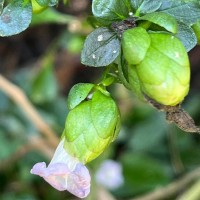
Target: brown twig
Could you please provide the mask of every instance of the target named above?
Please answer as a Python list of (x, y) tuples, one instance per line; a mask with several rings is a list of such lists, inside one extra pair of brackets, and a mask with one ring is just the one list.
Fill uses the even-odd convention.
[(54, 133), (48, 125), (41, 117), (36, 110), (29, 100), (27, 98), (23, 91), (18, 87), (9, 81), (1, 75), (0, 76), (0, 90), (1, 90), (7, 95), (22, 109), (29, 119), (36, 127), (46, 138), (49, 143), (55, 148), (58, 144), (59, 140), (55, 133)]
[(104, 188), (99, 186), (98, 188), (97, 199), (98, 200), (117, 200)]
[(29, 152), (33, 150), (35, 150), (40, 152), (44, 155), (49, 159), (51, 159), (53, 155), (53, 148), (50, 148), (48, 144), (47, 144), (45, 140), (39, 137), (31, 137), (28, 142), (23, 145), (12, 154), (11, 155), (11, 156), (3, 160), (1, 160), (0, 169), (0, 171), (5, 170), (10, 166), (11, 166), (21, 158)]
[(196, 180), (200, 178), (200, 167), (196, 169), (187, 174), (183, 177), (178, 180), (173, 182), (167, 186), (166, 186), (162, 188), (156, 189), (156, 190), (145, 195), (140, 197), (131, 199), (132, 200), (161, 200), (168, 199), (176, 195), (183, 190), (189, 185), (193, 183)]

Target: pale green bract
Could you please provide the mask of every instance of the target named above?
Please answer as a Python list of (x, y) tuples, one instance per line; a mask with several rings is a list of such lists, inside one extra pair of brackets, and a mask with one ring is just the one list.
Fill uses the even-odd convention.
[(174, 106), (180, 103), (184, 98), (187, 94), (189, 90), (190, 74), (189, 62), (186, 50), (180, 41), (175, 37), (168, 34), (160, 33), (150, 33), (149, 35), (151, 39), (151, 44), (147, 52), (145, 57), (139, 64), (135, 65), (130, 65), (128, 68), (128, 79), (130, 86), (135, 93), (142, 99), (144, 99), (143, 93), (151, 98), (164, 105), (169, 105)]
[(65, 128), (64, 132), (65, 142), (65, 147), (70, 153), (72, 155), (78, 158), (82, 163), (86, 163), (94, 159), (101, 154), (110, 143), (115, 139), (118, 134), (119, 130), (120, 118), (118, 109), (116, 104), (112, 98), (108, 96), (97, 90), (92, 94), (91, 99), (83, 101), (73, 109), (69, 113), (66, 120)]
[(67, 105), (70, 110), (74, 108), (87, 98), (87, 97), (94, 86), (94, 84), (90, 83), (79, 83), (75, 85), (71, 88), (71, 89), (68, 95)]
[(137, 64), (139, 63), (145, 58), (146, 54), (147, 51), (150, 45), (150, 38), (147, 32), (144, 28), (139, 27), (135, 27), (137, 28), (130, 29), (124, 32), (122, 39), (122, 47), (125, 59), (127, 60), (129, 64)]

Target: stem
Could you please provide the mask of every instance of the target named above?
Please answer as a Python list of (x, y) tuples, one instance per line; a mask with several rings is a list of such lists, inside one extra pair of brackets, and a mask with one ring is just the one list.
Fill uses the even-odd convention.
[(199, 200), (200, 194), (200, 181), (197, 182), (190, 188), (180, 196), (177, 200)]
[(28, 99), (22, 90), (18, 87), (9, 81), (1, 75), (0, 76), (0, 90), (1, 90), (6, 94), (22, 109), (29, 119), (42, 134), (46, 137), (48, 141), (54, 148), (58, 146), (59, 140), (55, 133), (54, 133), (48, 125), (41, 117), (34, 107)]
[(44, 155), (49, 159), (51, 159), (53, 155), (53, 149), (47, 144), (45, 140), (39, 137), (30, 137), (28, 140), (28, 142), (22, 145), (19, 149), (15, 150), (15, 152), (9, 157), (3, 160), (1, 160), (0, 169), (0, 171), (7, 170), (8, 167), (11, 166), (21, 158), (29, 152), (33, 150), (36, 150), (40, 152)]
[[(184, 191), (184, 189), (188, 187), (188, 185), (189, 185), (200, 178), (200, 167), (198, 168), (197, 168), (191, 172), (187, 174), (178, 180), (177, 180), (173, 182), (168, 185), (161, 188), (156, 189), (156, 190), (145, 195), (140, 197), (131, 199), (132, 200), (162, 200), (169, 199), (174, 196), (178, 194), (179, 192)], [(188, 198), (187, 200), (189, 200)]]
[(174, 169), (176, 173), (176, 174), (180, 174), (184, 172), (184, 166), (181, 159), (180, 154), (177, 147), (177, 140), (176, 133), (170, 129), (168, 132), (169, 149), (171, 157), (171, 159)]
[(123, 85), (128, 89), (130, 89), (129, 83), (128, 82), (124, 76), (122, 65), (122, 61), (123, 61), (122, 55), (121, 54), (119, 61), (118, 68), (118, 72), (119, 78)]

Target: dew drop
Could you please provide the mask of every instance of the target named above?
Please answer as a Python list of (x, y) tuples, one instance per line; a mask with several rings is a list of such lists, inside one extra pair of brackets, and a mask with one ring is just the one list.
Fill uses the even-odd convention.
[(114, 55), (117, 51), (115, 50), (113, 51)]
[(133, 12), (129, 12), (129, 16), (133, 16)]
[(103, 41), (103, 35), (102, 34), (97, 37), (97, 41), (100, 41), (98, 42)]
[(94, 54), (92, 54), (92, 58), (95, 59), (96, 59), (96, 55)]

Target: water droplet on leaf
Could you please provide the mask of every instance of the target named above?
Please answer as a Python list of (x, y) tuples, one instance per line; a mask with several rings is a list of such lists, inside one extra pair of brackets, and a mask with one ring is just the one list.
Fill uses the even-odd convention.
[(103, 41), (103, 35), (102, 34), (98, 36), (97, 40), (99, 41)]

